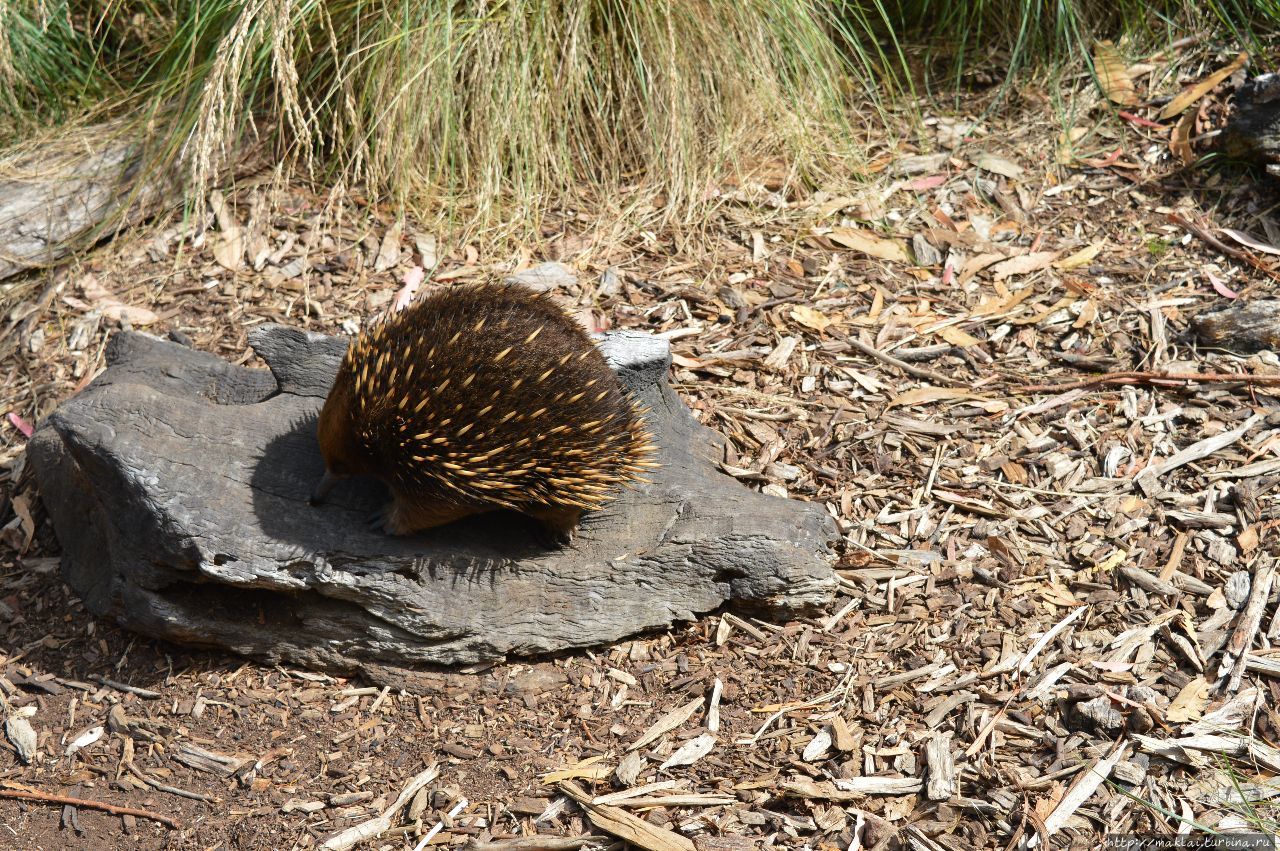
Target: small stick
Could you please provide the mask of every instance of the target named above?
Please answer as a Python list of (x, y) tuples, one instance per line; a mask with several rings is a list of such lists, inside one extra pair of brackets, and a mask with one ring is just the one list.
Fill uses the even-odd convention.
[(154, 691), (133, 686), (123, 683), (98, 675), (93, 678), (103, 685), (122, 692), (133, 694), (140, 697), (148, 699), (159, 699), (161, 694)]
[(1058, 384), (1023, 385), (1014, 388), (1015, 392), (1033, 393), (1066, 391), (1074, 389), (1113, 384), (1131, 384), (1173, 382), (1227, 383), (1243, 383), (1259, 385), (1280, 385), (1280, 375), (1259, 375), (1228, 373), (1166, 373), (1131, 371), (1104, 374), (1090, 378)]
[[(443, 828), (445, 821), (441, 820), (434, 825), (427, 834), (426, 833), (415, 847), (413, 851), (423, 851), (429, 845), (431, 841)], [(447, 812), (447, 818), (450, 819), (457, 817), (468, 805), (468, 800), (464, 797), (459, 799), (451, 809)]]
[(957, 386), (960, 382), (928, 369), (916, 366), (872, 347), (850, 335), (844, 337), (842, 341), (865, 354), (897, 368), (913, 376), (947, 386)]
[(1260, 565), (1253, 574), (1249, 597), (1237, 621), (1236, 626), (1224, 651), (1218, 674), (1220, 679), (1227, 678), (1226, 690), (1233, 693), (1239, 690), (1240, 684), (1246, 669), (1245, 657), (1259, 629), (1270, 592), (1275, 571), (1274, 565), (1269, 561)]
[(104, 802), (31, 791), (0, 789), (0, 798), (7, 798), (63, 805), (67, 805), (103, 811), (117, 815), (130, 815), (155, 821), (174, 829), (180, 829), (180, 824), (170, 817), (142, 809), (115, 805)]
[(1280, 276), (1269, 266), (1248, 252), (1229, 246), (1218, 239), (1203, 227), (1180, 216), (1171, 213), (1166, 217), (1169, 222), (1183, 228), (1196, 236), (1218, 251), (1241, 261), (1266, 275), (1274, 280), (1280, 280)]
[(464, 851), (574, 851), (588, 844), (604, 845), (611, 841), (609, 837), (598, 835), (589, 835), (580, 837), (538, 836), (521, 837), (480, 842), (473, 840), (464, 847)]
[(349, 828), (330, 837), (320, 844), (321, 851), (346, 851), (357, 844), (386, 832), (392, 827), (392, 819), (418, 791), (432, 782), (438, 777), (438, 768), (434, 764), (409, 780), (395, 801), (379, 816)]
[(216, 797), (163, 784), (143, 772), (130, 761), (128, 767), (129, 771), (141, 781), (158, 790), (181, 797), (208, 803), (220, 803)]

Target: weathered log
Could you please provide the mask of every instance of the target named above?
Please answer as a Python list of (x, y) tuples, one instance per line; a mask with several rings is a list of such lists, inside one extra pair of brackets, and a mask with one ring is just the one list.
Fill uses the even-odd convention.
[(1190, 322), (1191, 332), (1198, 345), (1245, 354), (1266, 350), (1280, 352), (1280, 299), (1258, 299), (1196, 316)]
[(141, 162), (140, 148), (135, 139), (119, 139), (113, 126), (84, 130), (83, 144), (62, 143), (60, 152), (32, 153), (0, 168), (0, 280), (24, 270), (53, 262), (69, 253), (80, 239), (133, 203), (139, 214), (152, 206), (160, 190), (137, 182)]
[(1269, 73), (1247, 80), (1236, 94), (1233, 103), (1233, 111), (1222, 131), (1220, 142), (1222, 148), (1230, 157), (1262, 163), (1272, 175), (1280, 176), (1280, 74)]
[(834, 523), (821, 506), (757, 494), (715, 469), (719, 438), (696, 421), (665, 382), (671, 354), (665, 341), (639, 334), (608, 334), (601, 346), (623, 380), (647, 407), (663, 465), (650, 479), (587, 519), (571, 547), (550, 550), (539, 543), (535, 527), (520, 515), (493, 512), (403, 539), (369, 531), (365, 519), (387, 496), (377, 482), (353, 480), (338, 486), (325, 506), (309, 507), (306, 497), (323, 467), (314, 433), (315, 419), (344, 350), (346, 341), (270, 325), (252, 332), (250, 341), (271, 370), (232, 366), (216, 357), (136, 333), (120, 333), (109, 343), (107, 371), (43, 422), (30, 443), (30, 461), (63, 550), (63, 575), (91, 611), (147, 635), (323, 669), (358, 670), (411, 687), (404, 670), (414, 665), (472, 663), (606, 643), (732, 604), (764, 615), (791, 616), (829, 602), (836, 584), (831, 566)]

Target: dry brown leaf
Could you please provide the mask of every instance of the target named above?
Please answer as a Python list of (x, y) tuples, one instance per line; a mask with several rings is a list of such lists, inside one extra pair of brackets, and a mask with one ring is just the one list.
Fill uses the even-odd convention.
[[(12, 539), (5, 542), (14, 548), (20, 556), (27, 552), (34, 538), (36, 527), (31, 510), (31, 497), (27, 491), (14, 496), (11, 501), (11, 506), (17, 518), (18, 528), (14, 529), (15, 534)], [(10, 530), (7, 526), (6, 532)]]
[(1123, 106), (1131, 106), (1139, 102), (1135, 89), (1124, 60), (1110, 40), (1096, 42), (1094, 50), (1094, 64), (1098, 82), (1105, 96), (1113, 103)]
[(822, 333), (830, 324), (832, 320), (820, 311), (814, 308), (804, 305), (793, 307), (790, 313), (791, 317), (799, 324)]
[(228, 271), (236, 271), (244, 265), (245, 241), (243, 230), (220, 192), (215, 191), (210, 194), (209, 203), (217, 221), (220, 234), (212, 246), (212, 253), (216, 262)]
[(817, 210), (816, 215), (819, 220), (824, 219), (840, 211), (846, 207), (854, 206), (858, 203), (857, 199), (846, 196), (838, 196), (820, 205)]
[(395, 222), (386, 232), (380, 243), (374, 264), (374, 271), (381, 273), (398, 264), (401, 254), (400, 243), (403, 225), (399, 222)]
[(1190, 145), (1190, 136), (1194, 125), (1197, 111), (1188, 111), (1175, 125), (1170, 134), (1169, 148), (1171, 152), (1183, 166), (1191, 166), (1194, 162), (1194, 154)]
[(1210, 75), (1200, 82), (1181, 92), (1161, 110), (1158, 116), (1160, 120), (1166, 120), (1181, 113), (1197, 102), (1237, 70), (1245, 65), (1249, 59), (1248, 54), (1242, 52), (1228, 65)]
[(1060, 165), (1071, 165), (1076, 161), (1075, 144), (1090, 133), (1086, 127), (1075, 126), (1059, 135), (1055, 153), (1055, 162)]
[(981, 344), (981, 340), (969, 334), (963, 330), (955, 326), (948, 326), (938, 330), (938, 335), (947, 342), (955, 346), (966, 347)]
[(154, 323), (158, 318), (154, 312), (144, 307), (128, 305), (120, 301), (100, 284), (95, 276), (90, 274), (85, 276), (80, 285), (81, 291), (97, 310), (109, 318), (135, 326), (144, 326)]
[(1026, 287), (1020, 290), (1010, 293), (1006, 291), (998, 294), (996, 298), (992, 299), (984, 296), (979, 305), (972, 311), (971, 316), (977, 317), (1002, 314), (1015, 307), (1034, 293), (1034, 287)]
[(1020, 178), (1026, 172), (1022, 167), (1007, 159), (990, 153), (981, 153), (973, 159), (973, 164), (979, 168), (1012, 179)]
[(993, 280), (1001, 281), (1015, 275), (1027, 274), (1047, 268), (1059, 256), (1060, 252), (1040, 251), (1014, 257), (997, 264), (993, 268)]
[(1083, 328), (1098, 318), (1098, 311), (1096, 303), (1091, 299), (1086, 299), (1081, 308), (1080, 313), (1076, 320), (1073, 322), (1072, 327), (1078, 329)]
[(905, 246), (902, 242), (881, 237), (864, 230), (854, 228), (840, 227), (831, 230), (826, 236), (833, 242), (843, 247), (858, 251), (880, 259), (903, 263), (910, 262)]
[(877, 286), (873, 297), (872, 304), (868, 313), (868, 319), (874, 322), (878, 319), (884, 305), (885, 297), (884, 290)]
[(896, 406), (906, 406), (964, 399), (983, 399), (980, 395), (963, 388), (946, 388), (926, 386), (912, 389), (892, 398), (886, 405), (886, 410)]
[(958, 285), (964, 285), (982, 270), (1006, 258), (1006, 254), (996, 253), (983, 253), (966, 260), (957, 281)]
[(1094, 243), (1053, 264), (1054, 268), (1061, 270), (1071, 270), (1087, 265), (1098, 256), (1102, 248), (1102, 243)]
[(1208, 704), (1210, 692), (1210, 684), (1202, 677), (1197, 677), (1187, 682), (1171, 702), (1166, 712), (1166, 719), (1171, 722), (1189, 722), (1199, 720)]
[(673, 362), (678, 366), (686, 368), (695, 369), (703, 367), (706, 364), (701, 360), (673, 352), (672, 357)]
[(1280, 255), (1280, 249), (1274, 245), (1264, 241), (1246, 232), (1231, 228), (1221, 228), (1220, 232), (1242, 245), (1265, 254)]
[(1058, 312), (1070, 307), (1077, 299), (1074, 295), (1068, 295), (1059, 299), (1049, 306), (1041, 309), (1037, 312), (1029, 315), (1024, 315), (1010, 320), (1012, 325), (1032, 325), (1039, 324), (1055, 316)]
[(244, 264), (244, 239), (241, 229), (237, 228), (231, 231), (225, 231), (213, 242), (212, 251), (215, 262), (229, 271), (238, 271)]
[(1067, 587), (1058, 582), (1049, 582), (1042, 586), (1039, 590), (1044, 601), (1058, 606), (1069, 607), (1075, 607), (1082, 604)]

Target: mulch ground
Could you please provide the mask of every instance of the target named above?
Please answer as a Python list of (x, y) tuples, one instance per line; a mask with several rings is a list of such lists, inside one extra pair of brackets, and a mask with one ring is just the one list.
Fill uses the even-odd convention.
[[(429, 844), (566, 849), (565, 836), (608, 845), (643, 821), (646, 848), (734, 849), (778, 845), (830, 848), (1095, 848), (1104, 833), (1274, 827), (1277, 726), (1280, 619), (1273, 582), (1280, 501), (1280, 432), (1275, 353), (1234, 354), (1197, 345), (1195, 318), (1272, 292), (1280, 230), (1260, 182), (1180, 164), (1178, 150), (1219, 121), (1232, 81), (1191, 104), (1192, 120), (1158, 120), (1155, 106), (1116, 119), (1084, 88), (1073, 96), (1077, 124), (1064, 127), (1041, 92), (1020, 92), (1020, 108), (982, 116), (927, 114), (918, 138), (870, 152), (874, 179), (851, 194), (760, 185), (721, 187), (723, 205), (701, 231), (631, 231), (579, 214), (550, 218), (537, 249), (497, 259), (351, 202), (338, 220), (305, 188), (243, 184), (204, 221), (162, 221), (7, 290), (12, 306), (0, 325), (0, 524), (0, 687), (7, 733), (0, 755), (0, 847), (187, 849), (310, 848), (393, 807), (388, 830), (360, 847), (400, 850)], [(683, 628), (577, 654), (437, 674), (426, 695), (186, 649), (132, 635), (92, 617), (58, 577), (56, 541), (22, 472), (25, 431), (101, 370), (104, 341), (123, 324), (175, 338), (240, 363), (254, 362), (245, 331), (267, 320), (344, 333), (389, 305), (405, 280), (425, 271), (423, 289), (513, 272), (546, 260), (567, 266), (554, 294), (592, 326), (647, 329), (672, 341), (673, 385), (702, 421), (730, 438), (723, 469), (749, 487), (827, 505), (844, 531), (840, 593), (828, 612), (783, 625), (712, 612)], [(1202, 68), (1176, 56), (1129, 69), (1139, 91), (1162, 94), (1200, 78), (1230, 58), (1208, 54)], [(433, 765), (436, 776), (394, 808), (407, 782)], [(103, 803), (147, 812), (104, 812)]]

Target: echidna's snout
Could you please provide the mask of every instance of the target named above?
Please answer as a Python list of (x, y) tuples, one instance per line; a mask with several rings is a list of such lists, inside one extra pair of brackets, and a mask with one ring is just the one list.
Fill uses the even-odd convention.
[(324, 501), (334, 486), (342, 477), (335, 474), (327, 468), (325, 472), (314, 488), (309, 499), (309, 504), (313, 506), (318, 506)]

